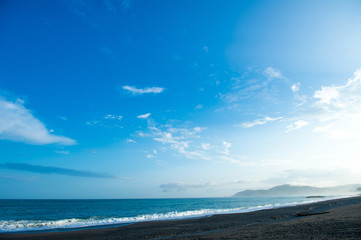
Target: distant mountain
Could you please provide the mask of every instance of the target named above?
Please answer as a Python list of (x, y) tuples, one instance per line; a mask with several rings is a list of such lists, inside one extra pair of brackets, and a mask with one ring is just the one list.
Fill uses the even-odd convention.
[(306, 186), (297, 186), (286, 184), (277, 186), (276, 186), (267, 190), (247, 190), (236, 193), (233, 197), (260, 197), (283, 196), (303, 196), (318, 195), (316, 196), (325, 195), (332, 195), (353, 194), (360, 194), (359, 189), (361, 189), (361, 184), (356, 184), (344, 185), (333, 187), (320, 188), (316, 187)]

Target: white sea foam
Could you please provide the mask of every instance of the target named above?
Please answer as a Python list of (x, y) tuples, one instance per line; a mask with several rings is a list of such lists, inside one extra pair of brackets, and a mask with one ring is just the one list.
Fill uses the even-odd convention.
[(116, 218), (118, 217), (100, 219), (95, 217), (84, 219), (77, 218), (58, 220), (22, 220), (18, 221), (14, 220), (0, 220), (0, 232), (10, 232), (29, 231), (40, 230), (63, 229), (71, 228), (88, 227), (96, 226), (101, 225), (122, 224), (140, 222), (146, 221), (165, 220), (178, 219), (194, 217), (198, 217), (216, 214), (238, 212), (245, 208), (235, 208), (233, 209), (203, 209), (199, 210), (178, 212), (176, 211), (166, 213), (141, 215), (132, 217), (124, 217)]
[(0, 220), (0, 232), (12, 232), (33, 231), (56, 230), (62, 230), (74, 228), (90, 227), (117, 224), (124, 224), (148, 221), (167, 220), (202, 217), (218, 214), (249, 212), (264, 209), (275, 208), (313, 202), (315, 201), (305, 201), (303, 202), (297, 202), (278, 204), (280, 203), (262, 205), (245, 208), (245, 207), (226, 209), (205, 209), (177, 212), (179, 211), (174, 211), (165, 213), (140, 215), (132, 217), (113, 217), (109, 218), (93, 217), (84, 219), (80, 218), (74, 218), (58, 220)]

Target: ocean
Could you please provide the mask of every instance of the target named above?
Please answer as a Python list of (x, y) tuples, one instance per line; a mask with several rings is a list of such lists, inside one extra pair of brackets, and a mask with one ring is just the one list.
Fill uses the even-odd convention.
[(121, 225), (145, 221), (168, 220), (203, 217), (217, 214), (247, 212), (278, 207), (290, 206), (318, 201), (327, 199), (310, 199), (303, 197), (248, 197), (246, 198), (206, 198), (184, 199), (122, 199), (100, 200), (0, 200), (0, 232), (21, 232), (44, 231), (63, 231), (72, 230), (80, 228), (86, 228), (105, 227), (111, 225)]

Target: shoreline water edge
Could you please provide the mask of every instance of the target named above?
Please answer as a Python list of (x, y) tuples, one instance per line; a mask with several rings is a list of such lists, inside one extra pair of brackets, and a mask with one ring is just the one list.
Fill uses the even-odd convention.
[[(116, 200), (0, 200), (0, 204), (1, 208), (15, 209), (12, 214), (10, 211), (0, 211), (0, 214), (6, 219), (0, 219), (0, 233), (15, 233), (52, 232), (71, 231), (98, 228), (104, 228), (113, 227), (142, 222), (156, 221), (179, 220), (207, 217), (220, 214), (246, 213), (260, 210), (292, 206), (334, 199), (346, 197), (344, 196), (323, 196), (322, 198), (296, 197), (262, 197), (222, 198), (188, 199), (142, 199), (126, 200), (122, 199)], [(131, 202), (136, 202), (133, 206)], [(163, 207), (170, 204), (171, 206)], [(153, 209), (148, 211), (145, 209)]]
[[(103, 239), (214, 239), (223, 238), (232, 239), (257, 237), (259, 239), (273, 239), (288, 235), (286, 238), (297, 238), (308, 239), (315, 238), (315, 236), (338, 239), (359, 239), (361, 236), (361, 196), (355, 196), (346, 198), (339, 198), (331, 200), (325, 200), (299, 205), (266, 209), (240, 213), (216, 214), (212, 216), (188, 219), (172, 220), (151, 221), (135, 223), (119, 226), (109, 226), (98, 228), (74, 229), (70, 231), (46, 232), (16, 233), (0, 233), (0, 239)], [(265, 235), (266, 231), (270, 233)]]

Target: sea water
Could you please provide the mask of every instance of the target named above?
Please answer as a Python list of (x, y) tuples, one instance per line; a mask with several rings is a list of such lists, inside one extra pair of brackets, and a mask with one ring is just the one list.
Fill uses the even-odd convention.
[(60, 231), (73, 230), (77, 228), (82, 228), (103, 227), (111, 225), (119, 225), (145, 221), (168, 220), (203, 217), (219, 214), (246, 212), (279, 207), (295, 205), (317, 201), (317, 199), (310, 199), (303, 197), (248, 197), (246, 198), (207, 198), (185, 199), (122, 199), (100, 200), (0, 200), (0, 232), (18, 232), (41, 231)]

